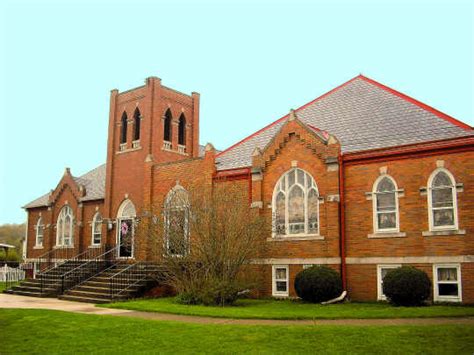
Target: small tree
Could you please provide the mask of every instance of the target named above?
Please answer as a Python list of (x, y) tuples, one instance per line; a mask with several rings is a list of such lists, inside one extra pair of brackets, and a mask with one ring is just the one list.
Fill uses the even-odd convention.
[(223, 182), (211, 187), (198, 189), (191, 186), (186, 189), (178, 185), (170, 191), (163, 205), (153, 209), (147, 218), (142, 218), (137, 232), (142, 235), (137, 240), (146, 240), (147, 257), (152, 260), (159, 260), (166, 271), (165, 282), (176, 290), (181, 301), (185, 303), (217, 304), (222, 305), (232, 304), (236, 299), (239, 292), (252, 286), (254, 282), (243, 271), (249, 263), (260, 255), (264, 246), (264, 223), (257, 211), (250, 208), (246, 193), (238, 185)]

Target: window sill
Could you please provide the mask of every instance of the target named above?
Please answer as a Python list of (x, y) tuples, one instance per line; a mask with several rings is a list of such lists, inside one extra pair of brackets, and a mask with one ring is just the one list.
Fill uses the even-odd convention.
[(404, 232), (377, 232), (379, 233), (370, 234), (369, 233), (367, 237), (370, 239), (374, 239), (391, 238), (401, 238), (406, 237), (406, 233)]
[(446, 302), (453, 303), (460, 303), (461, 301), (462, 300), (458, 297), (448, 297), (438, 296), (432, 301), (435, 303), (448, 303)]
[(461, 229), (450, 229), (452, 230), (448, 230), (428, 231), (424, 231), (422, 232), (422, 236), (441, 236), (460, 235), (465, 235), (466, 233), (466, 231)]
[(116, 153), (114, 154), (118, 155), (127, 153), (141, 150), (142, 148), (140, 145), (139, 147), (126, 149), (120, 151), (116, 151)]
[(73, 246), (57, 246), (57, 245), (52, 248), (54, 249), (72, 249), (75, 247)]
[(95, 245), (89, 245), (88, 248), (99, 248), (102, 246), (99, 244)]
[(300, 236), (283, 236), (285, 237), (279, 236), (277, 237), (267, 238), (267, 241), (274, 242), (288, 241), (292, 241), (319, 240), (325, 240), (324, 236), (316, 235), (304, 235)]
[(36, 250), (44, 249), (44, 246), (38, 245), (39, 246), (34, 246), (33, 249)]

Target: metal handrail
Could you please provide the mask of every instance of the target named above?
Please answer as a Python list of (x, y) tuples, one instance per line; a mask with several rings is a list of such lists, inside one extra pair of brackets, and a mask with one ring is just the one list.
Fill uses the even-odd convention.
[(61, 276), (61, 293), (70, 288), (92, 277), (103, 270), (113, 259), (108, 260), (108, 255), (114, 255), (113, 253), (117, 251), (121, 247), (121, 243), (117, 245), (91, 260), (89, 260), (62, 275)]
[[(106, 244), (105, 247), (103, 244), (103, 246), (91, 248), (80, 253), (71, 258), (64, 259), (62, 263), (60, 265), (64, 264), (66, 262), (72, 262), (82, 260), (88, 260), (92, 256), (88, 255), (91, 254), (99, 252), (103, 252), (103, 250), (107, 249), (107, 248)], [(58, 265), (54, 265), (40, 272), (40, 274), (44, 274), (50, 271), (56, 267)], [(51, 251), (64, 250), (63, 248), (62, 248), (56, 248), (58, 249), (54, 249)]]
[[(131, 287), (150, 277), (151, 273), (148, 263), (144, 262), (137, 262), (116, 273), (109, 278), (109, 294), (112, 301), (115, 298)], [(144, 271), (144, 275), (140, 278), (136, 277), (135, 271)], [(157, 267), (154, 264), (153, 267)]]
[[(99, 248), (89, 249), (83, 252), (78, 254), (72, 258), (65, 259), (62, 263), (58, 265), (54, 265), (39, 273), (38, 277), (39, 276), (41, 284), (40, 292), (44, 295), (46, 287), (47, 288), (59, 289), (59, 284), (60, 278), (70, 270), (67, 269), (64, 270), (60, 267), (68, 262), (74, 262), (82, 260), (86, 261), (90, 259), (93, 255), (98, 253), (103, 254), (103, 251), (108, 248), (107, 244)], [(47, 283), (49, 286), (45, 287)]]

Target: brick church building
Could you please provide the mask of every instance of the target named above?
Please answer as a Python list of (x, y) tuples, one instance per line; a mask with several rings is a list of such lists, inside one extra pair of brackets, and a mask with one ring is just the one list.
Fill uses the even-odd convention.
[(199, 146), (199, 93), (188, 95), (162, 85), (160, 78), (146, 78), (145, 85), (123, 92), (111, 90), (106, 163), (77, 178), (68, 168), (54, 190), (24, 206), (27, 211), (26, 261), (38, 266), (44, 256), (56, 252), (56, 262), (107, 245), (124, 245), (113, 252), (132, 263), (141, 259), (134, 236), (135, 222), (147, 206), (164, 203), (170, 191), (183, 190), (196, 179), (212, 185), (225, 181), (239, 186), (248, 197), (249, 207), (258, 211), (272, 227), (266, 239), (266, 257), (257, 261), (260, 284), (259, 294), (264, 296), (295, 297), (293, 282), (296, 274), (309, 265), (326, 265), (340, 272), (351, 300), (384, 300), (382, 280), (387, 270), (409, 264), (425, 271), (432, 280), (434, 301), (474, 303), (474, 128), (433, 108), (364, 76), (360, 75), (293, 111), (223, 151), (216, 151), (211, 144)]

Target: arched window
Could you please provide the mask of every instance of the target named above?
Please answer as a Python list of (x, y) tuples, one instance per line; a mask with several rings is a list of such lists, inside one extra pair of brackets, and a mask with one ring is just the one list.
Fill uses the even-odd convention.
[(99, 245), (101, 244), (102, 226), (102, 218), (101, 214), (98, 212), (94, 215), (92, 223), (92, 239), (91, 244), (94, 245)]
[(381, 175), (375, 182), (373, 186), (373, 208), (374, 232), (399, 232), (399, 219), (398, 204), (397, 187), (394, 179), (387, 175)]
[(43, 225), (41, 216), (40, 218), (39, 216), (37, 223), (35, 227), (36, 233), (36, 246), (40, 247), (44, 246), (43, 245), (44, 225)]
[(178, 144), (181, 145), (186, 145), (186, 120), (184, 114), (181, 114), (180, 119), (179, 117), (178, 136)]
[(283, 175), (276, 184), (273, 195), (274, 232), (274, 236), (288, 236), (305, 234), (310, 235), (319, 235), (319, 195), (316, 183), (310, 174), (300, 169), (295, 168)]
[(127, 141), (127, 132), (128, 118), (126, 112), (123, 112), (121, 120), (121, 127), (120, 142), (121, 144), (125, 144)]
[(447, 170), (443, 168), (439, 168), (432, 173), (428, 181), (428, 196), (429, 222), (430, 230), (454, 229), (458, 229), (457, 208), (457, 201), (455, 180), (452, 174)]
[(56, 239), (56, 246), (73, 246), (74, 218), (72, 208), (66, 204), (61, 210), (59, 214), (57, 222)]
[(136, 210), (134, 205), (130, 199), (124, 200), (119, 208), (117, 218), (118, 231), (117, 232), (117, 241), (120, 246), (118, 252), (118, 256), (122, 258), (129, 258), (133, 257), (133, 252), (134, 222), (136, 215)]
[(168, 255), (179, 256), (185, 255), (189, 249), (189, 203), (187, 190), (177, 184), (167, 195), (165, 202), (165, 235), (166, 251)]
[(171, 142), (172, 138), (172, 115), (170, 109), (167, 109), (167, 110), (164, 117), (164, 135), (163, 137), (164, 141), (169, 142)]
[(137, 106), (136, 110), (135, 108), (134, 117), (134, 131), (133, 140), (135, 141), (140, 140), (140, 132), (141, 116), (140, 111)]

